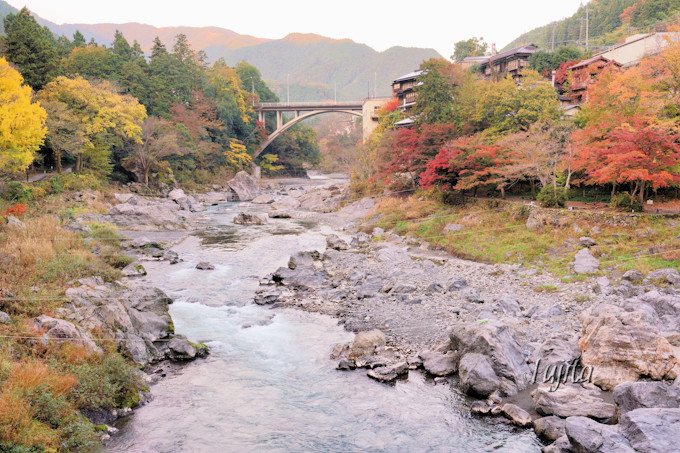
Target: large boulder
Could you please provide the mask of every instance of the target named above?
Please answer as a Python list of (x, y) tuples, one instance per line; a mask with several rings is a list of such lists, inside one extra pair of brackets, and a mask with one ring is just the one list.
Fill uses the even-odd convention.
[(228, 202), (229, 200), (228, 194), (223, 192), (208, 192), (198, 196), (198, 200), (204, 204), (208, 206), (215, 205)]
[(101, 352), (100, 348), (98, 347), (89, 335), (83, 332), (72, 323), (62, 319), (57, 319), (46, 315), (42, 315), (34, 319), (35, 325), (40, 329), (46, 331), (42, 338), (45, 343), (54, 342), (60, 344), (66, 341), (74, 342), (72, 344), (78, 344), (85, 347), (88, 351), (95, 352)]
[(557, 416), (548, 416), (540, 418), (533, 421), (534, 430), (537, 436), (542, 439), (549, 442), (553, 442), (566, 434), (565, 427), (565, 419)]
[(107, 212), (108, 220), (126, 228), (135, 230), (182, 229), (186, 227), (186, 223), (187, 217), (179, 214), (180, 206), (172, 201), (153, 203), (142, 202), (138, 204), (131, 204), (137, 198), (133, 198), (129, 203), (124, 203), (116, 205)]
[(640, 311), (627, 312), (617, 306), (607, 305), (598, 305), (583, 312), (579, 317), (582, 324), (582, 331), (578, 344), (582, 352), (581, 363), (593, 367), (592, 382), (606, 390), (610, 390), (620, 383), (628, 381), (636, 381), (642, 376), (648, 376), (655, 380), (675, 379), (680, 371), (680, 365), (676, 349), (652, 326), (647, 321), (647, 313)]
[(185, 337), (181, 335), (176, 335), (168, 343), (168, 350), (167, 355), (170, 360), (177, 361), (182, 361), (191, 360), (197, 357), (202, 357), (207, 355), (207, 347), (202, 344), (193, 344)]
[(589, 274), (596, 273), (599, 268), (599, 262), (596, 258), (592, 256), (588, 248), (583, 248), (576, 254), (573, 263), (574, 271), (579, 274)]
[(543, 415), (554, 415), (562, 417), (579, 416), (584, 416), (604, 420), (612, 419), (616, 414), (616, 406), (604, 400), (602, 391), (596, 388), (587, 389), (577, 384), (569, 384), (563, 385), (555, 390), (555, 386), (543, 384), (531, 392), (537, 412)]
[(182, 189), (174, 189), (168, 193), (168, 198), (173, 201), (179, 204), (183, 201), (187, 199), (187, 195), (185, 193)]
[(637, 452), (647, 453), (680, 451), (680, 409), (642, 408), (628, 412), (620, 418), (620, 428), (621, 432)]
[(300, 208), (300, 203), (297, 199), (290, 196), (285, 196), (280, 199), (276, 201), (271, 204), (271, 209), (275, 211), (281, 211), (294, 210)]
[(455, 373), (458, 369), (458, 355), (453, 351), (449, 351), (445, 353), (434, 351), (427, 351), (419, 354), (419, 356), (423, 362), (423, 368), (429, 373), (436, 376), (446, 376)]
[(377, 348), (385, 346), (386, 342), (386, 336), (381, 330), (373, 330), (366, 332), (361, 332), (356, 334), (353, 342), (350, 348), (349, 357), (350, 359), (354, 359), (366, 356), (370, 356), (374, 354)]
[(400, 362), (393, 365), (378, 367), (368, 371), (366, 375), (370, 377), (381, 382), (391, 382), (395, 381), (398, 377), (409, 374), (408, 373), (409, 368), (407, 362)]
[(532, 420), (531, 416), (527, 411), (516, 405), (511, 403), (507, 403), (503, 405), (502, 410), (503, 414), (508, 418), (515, 424), (521, 427), (526, 427), (532, 425)]
[(252, 200), (260, 194), (260, 188), (257, 180), (244, 171), (241, 171), (236, 174), (234, 178), (227, 182), (227, 184), (235, 194), (238, 201), (248, 201)]
[(529, 383), (531, 372), (525, 361), (520, 346), (513, 336), (513, 332), (508, 326), (497, 320), (482, 322), (461, 322), (454, 326), (450, 334), (453, 349), (457, 350), (461, 357), (469, 353), (483, 354), (487, 357), (494, 372), (501, 380), (501, 388), (505, 394), (513, 394), (526, 388)]
[(270, 204), (274, 203), (275, 199), (271, 195), (267, 194), (263, 194), (254, 198), (252, 201), (253, 204)]
[(253, 213), (241, 212), (234, 217), (233, 222), (234, 224), (245, 225), (263, 225), (267, 223), (266, 218)]
[(347, 243), (335, 234), (331, 234), (326, 237), (326, 242), (327, 248), (336, 250), (340, 251), (341, 250), (347, 250), (349, 247)]
[(669, 283), (673, 284), (675, 286), (680, 286), (680, 272), (676, 269), (659, 269), (649, 273), (647, 276), (647, 279), (654, 280), (660, 280)]
[(458, 364), (459, 368), (459, 379), (462, 390), (468, 393), (484, 397), (486, 397), (490, 395), (500, 388), (502, 384), (492, 367), (487, 356), (475, 353), (468, 353), (463, 356)]
[(601, 424), (589, 418), (580, 416), (568, 417), (565, 426), (566, 433), (574, 452), (579, 453), (633, 453), (635, 452), (626, 438), (622, 435), (617, 426)]
[(615, 401), (618, 406), (619, 416), (636, 409), (643, 408), (676, 408), (680, 407), (680, 388), (668, 384), (663, 382), (625, 382), (615, 387), (613, 391), (613, 396)]

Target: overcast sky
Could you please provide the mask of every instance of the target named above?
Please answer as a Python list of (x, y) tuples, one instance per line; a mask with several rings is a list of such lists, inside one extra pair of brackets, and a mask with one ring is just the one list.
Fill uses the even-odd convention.
[(25, 6), (42, 17), (56, 23), (112, 23), (141, 22), (159, 27), (170, 26), (216, 26), (263, 38), (279, 39), (292, 32), (315, 33), (334, 38), (348, 38), (381, 51), (393, 46), (434, 48), (447, 58), (452, 54), (455, 42), (474, 36), (482, 36), (490, 43), (495, 42), (501, 48), (522, 33), (536, 27), (572, 15), (583, 0), (390, 0), (341, 0), (335, 1), (313, 0), (118, 0), (102, 2), (90, 0), (7, 0), (17, 8)]

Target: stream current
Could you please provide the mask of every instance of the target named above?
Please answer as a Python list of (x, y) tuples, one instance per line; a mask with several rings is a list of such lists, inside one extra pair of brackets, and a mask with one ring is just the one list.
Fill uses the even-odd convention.
[[(232, 224), (233, 217), (242, 210), (258, 210), (253, 206), (231, 203), (210, 208), (203, 229), (172, 248), (185, 260), (172, 266), (165, 262), (144, 263), (148, 273), (143, 283), (161, 288), (176, 301), (169, 307), (177, 333), (207, 344), (211, 352), (208, 358), (191, 363), (151, 386), (153, 400), (119, 423), (120, 431), (104, 449), (109, 452), (456, 452), (538, 452), (541, 446), (531, 430), (522, 430), (469, 415), (468, 399), (450, 384), (437, 384), (420, 372), (410, 372), (408, 379), (389, 386), (369, 379), (363, 371), (343, 372), (328, 357), (333, 344), (351, 341), (353, 337), (328, 316), (289, 309), (268, 309), (250, 303), (260, 278), (286, 264), (291, 254), (301, 250), (323, 250), (330, 228), (293, 220), (272, 220), (265, 226), (244, 227)], [(206, 271), (194, 269), (199, 261), (211, 261), (216, 270)]]

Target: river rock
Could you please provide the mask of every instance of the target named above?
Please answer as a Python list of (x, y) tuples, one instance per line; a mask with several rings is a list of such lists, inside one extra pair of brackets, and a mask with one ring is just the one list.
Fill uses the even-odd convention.
[(584, 416), (603, 420), (607, 420), (616, 416), (616, 405), (606, 402), (603, 398), (602, 391), (595, 387), (587, 389), (577, 384), (563, 384), (554, 391), (555, 386), (542, 384), (531, 392), (537, 412), (543, 415), (556, 415), (561, 417), (580, 416)]
[(254, 198), (252, 201), (253, 204), (271, 204), (275, 202), (275, 198), (268, 194), (263, 194)]
[(565, 368), (580, 357), (581, 352), (577, 344), (576, 337), (571, 340), (566, 340), (562, 338), (548, 338), (531, 354), (531, 358), (534, 363), (532, 367), (537, 378), (540, 382), (547, 377), (546, 373), (558, 368), (559, 367)]
[(566, 435), (565, 424), (566, 424), (565, 419), (552, 415), (536, 419), (533, 422), (534, 430), (537, 436), (542, 439), (549, 442), (554, 442), (559, 438)]
[(647, 274), (647, 279), (652, 280), (660, 280), (669, 283), (673, 284), (675, 286), (680, 286), (680, 272), (676, 269), (658, 269)]
[(327, 248), (336, 250), (340, 251), (341, 250), (347, 250), (349, 247), (347, 243), (336, 235), (332, 234), (326, 237), (326, 242)]
[(410, 257), (404, 248), (398, 246), (393, 244), (388, 243), (385, 247), (379, 250), (375, 255), (375, 259), (379, 262), (385, 263), (389, 263), (393, 264), (410, 260)]
[(3, 311), (0, 311), (0, 324), (5, 324), (9, 323), (11, 319), (9, 315)]
[(661, 382), (625, 382), (616, 386), (613, 391), (613, 396), (615, 401), (618, 406), (619, 416), (636, 409), (643, 408), (676, 408), (680, 407), (680, 388)]
[(592, 382), (606, 390), (610, 390), (622, 382), (635, 381), (641, 376), (648, 376), (655, 380), (675, 379), (680, 371), (680, 367), (676, 350), (665, 338), (660, 335), (658, 330), (647, 322), (647, 315), (641, 311), (626, 312), (622, 308), (611, 305), (600, 305), (589, 308), (578, 316), (583, 326), (578, 345), (582, 352), (581, 363), (594, 367)]
[(459, 378), (461, 387), (465, 392), (484, 397), (489, 396), (501, 387), (501, 381), (496, 374), (487, 356), (475, 353), (468, 353), (463, 356), (458, 365)]
[(196, 269), (201, 270), (214, 270), (215, 268), (215, 266), (214, 265), (210, 263), (205, 261), (200, 261), (195, 267)]
[(527, 387), (531, 376), (531, 371), (525, 362), (521, 348), (513, 336), (511, 329), (506, 324), (496, 320), (491, 320), (486, 322), (460, 322), (454, 326), (449, 336), (454, 349), (462, 356), (469, 353), (476, 353), (486, 355), (495, 374), (501, 379), (501, 387), (504, 393), (513, 394)]
[(191, 360), (197, 357), (203, 357), (208, 354), (208, 349), (203, 345), (196, 345), (188, 341), (188, 339), (181, 335), (175, 335), (168, 343), (168, 358), (174, 361), (182, 361)]
[(591, 274), (597, 272), (599, 268), (599, 261), (592, 256), (588, 248), (584, 248), (577, 252), (573, 263), (574, 271), (579, 274)]
[(68, 224), (63, 227), (67, 230), (74, 233), (87, 234), (91, 233), (92, 231), (90, 227), (87, 225), (76, 221)]
[(269, 218), (276, 219), (288, 219), (292, 218), (292, 214), (290, 212), (286, 211), (281, 211), (273, 210), (268, 212), (268, 214)]
[(287, 210), (294, 210), (300, 208), (300, 203), (297, 199), (290, 196), (285, 196), (280, 199), (274, 202), (271, 206), (272, 210), (278, 210), (276, 211)]
[(633, 282), (639, 282), (643, 280), (644, 278), (643, 274), (637, 270), (633, 269), (631, 269), (623, 274), (621, 278), (628, 281)]
[(466, 287), (467, 287), (468, 284), (466, 280), (462, 277), (458, 276), (455, 276), (450, 278), (447, 284), (447, 290), (450, 292), (455, 291), (459, 291)]
[(374, 238), (381, 238), (385, 236), (385, 232), (384, 229), (377, 227), (375, 227), (372, 232), (373, 239)]
[(564, 435), (555, 440), (553, 443), (548, 446), (542, 448), (541, 451), (543, 453), (575, 453), (572, 447), (571, 443), (565, 433)]
[(448, 223), (443, 229), (443, 234), (459, 232), (465, 228), (464, 225), (460, 224), (456, 224)]
[(181, 200), (186, 200), (187, 196), (183, 190), (181, 189), (175, 189), (169, 192), (167, 197), (171, 200), (179, 204)]
[(381, 292), (383, 288), (383, 284), (380, 279), (375, 277), (371, 277), (362, 284), (357, 291), (357, 299), (363, 299), (377, 296)]
[(446, 376), (455, 373), (458, 369), (458, 356), (454, 351), (450, 351), (443, 353), (436, 351), (427, 351), (419, 354), (419, 356), (422, 360), (422, 367), (429, 373), (436, 376)]
[(119, 203), (126, 203), (132, 199), (134, 195), (130, 193), (114, 193), (113, 195), (115, 200)]
[(508, 418), (516, 425), (523, 427), (531, 426), (532, 422), (532, 419), (530, 415), (527, 411), (516, 405), (511, 403), (505, 403), (502, 407), (503, 414)]
[(227, 184), (229, 187), (235, 194), (238, 201), (248, 201), (252, 200), (260, 194), (260, 188), (257, 180), (244, 171), (239, 171), (232, 180), (228, 181)]
[(225, 203), (229, 201), (228, 194), (223, 192), (208, 192), (199, 196), (198, 199), (205, 205), (210, 206), (217, 205), (221, 203)]
[(584, 247), (592, 247), (596, 245), (596, 241), (593, 239), (589, 237), (583, 236), (585, 237), (580, 237), (579, 242), (580, 245)]
[(484, 401), (479, 400), (474, 402), (473, 402), (470, 408), (472, 414), (481, 415), (486, 415), (490, 413), (491, 409), (491, 407)]
[(321, 258), (319, 251), (306, 251), (304, 252), (298, 252), (291, 256), (289, 259), (288, 265), (289, 269), (294, 270), (299, 266), (303, 265), (306, 266), (313, 266), (313, 263)]
[(180, 216), (178, 212), (180, 206), (171, 201), (164, 203), (160, 202), (151, 204), (130, 204), (134, 199), (129, 203), (124, 203), (116, 205), (107, 212), (108, 220), (126, 228), (137, 230), (155, 230), (160, 229), (171, 230), (182, 229), (186, 227), (186, 223), (187, 217)]
[(137, 262), (130, 264), (121, 270), (122, 275), (129, 278), (146, 276), (147, 272), (143, 265)]
[(265, 218), (253, 213), (242, 212), (237, 215), (233, 218), (233, 223), (243, 225), (263, 225), (267, 223)]
[(628, 412), (621, 417), (620, 424), (621, 432), (637, 452), (646, 453), (680, 451), (680, 409), (642, 408)]
[(354, 340), (350, 349), (349, 358), (354, 359), (366, 356), (370, 356), (374, 354), (377, 348), (385, 346), (386, 342), (386, 336), (381, 330), (373, 330), (366, 332), (361, 332), (356, 334)]
[(479, 291), (476, 288), (469, 287), (462, 289), (461, 294), (466, 301), (476, 303), (483, 303), (484, 301), (481, 296)]
[(635, 453), (627, 439), (622, 435), (617, 426), (601, 424), (589, 418), (581, 416), (568, 417), (565, 426), (566, 433), (574, 451), (578, 453)]
[(368, 371), (367, 374), (370, 377), (381, 382), (391, 382), (395, 380), (399, 377), (408, 374), (409, 369), (407, 362), (400, 362), (393, 365), (389, 366), (378, 367)]
[(90, 352), (101, 352), (101, 350), (92, 339), (89, 335), (83, 332), (72, 323), (62, 319), (58, 319), (45, 315), (41, 315), (33, 320), (37, 328), (45, 331), (43, 338), (43, 342), (48, 343), (52, 341), (59, 344), (65, 341), (71, 341), (75, 344), (79, 344), (83, 346)]
[(276, 270), (272, 276), (273, 281), (278, 284), (300, 290), (306, 290), (328, 286), (328, 275), (321, 271), (316, 271), (313, 267), (305, 265), (298, 265), (294, 270), (287, 267), (282, 267)]

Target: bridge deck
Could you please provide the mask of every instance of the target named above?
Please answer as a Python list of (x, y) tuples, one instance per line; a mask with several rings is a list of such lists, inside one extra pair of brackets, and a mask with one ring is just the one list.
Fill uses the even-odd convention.
[(329, 101), (327, 102), (293, 102), (287, 103), (283, 102), (275, 103), (259, 103), (255, 104), (254, 109), (256, 111), (322, 111), (345, 110), (362, 110), (364, 101), (344, 102), (337, 102)]

